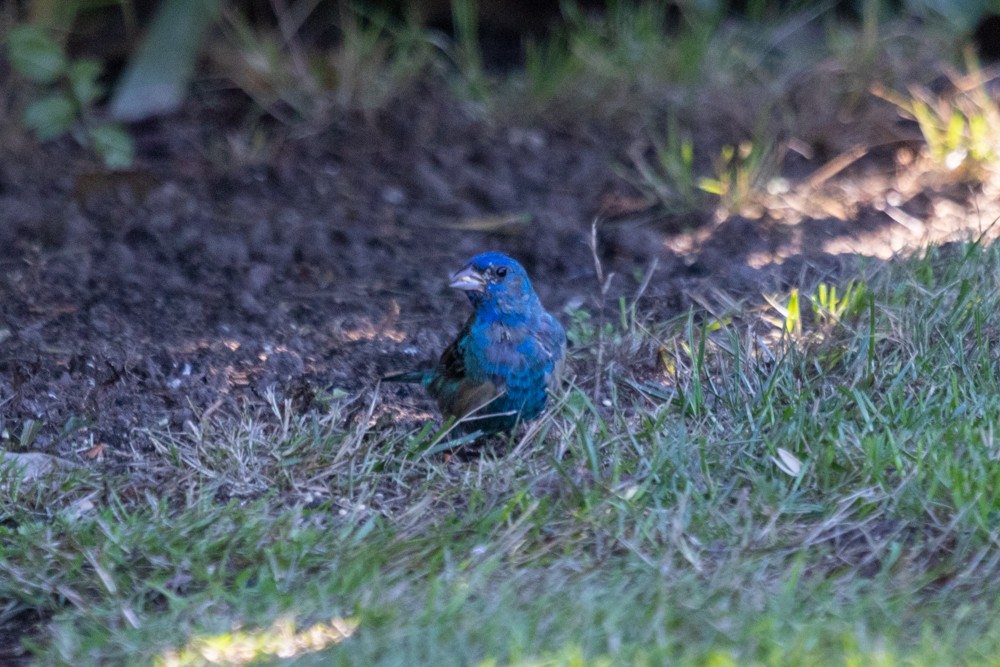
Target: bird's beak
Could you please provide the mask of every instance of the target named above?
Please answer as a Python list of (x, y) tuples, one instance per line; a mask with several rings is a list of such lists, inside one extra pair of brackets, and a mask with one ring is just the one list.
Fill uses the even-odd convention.
[(485, 287), (485, 280), (481, 273), (476, 270), (470, 265), (452, 275), (450, 281), (449, 286), (453, 288), (465, 291), (483, 291)]

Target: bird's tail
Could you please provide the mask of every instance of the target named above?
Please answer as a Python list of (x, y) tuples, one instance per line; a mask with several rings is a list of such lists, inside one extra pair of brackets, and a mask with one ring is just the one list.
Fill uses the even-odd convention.
[(424, 384), (430, 381), (432, 374), (432, 369), (421, 370), (393, 373), (382, 377), (382, 381), (388, 382), (415, 383)]

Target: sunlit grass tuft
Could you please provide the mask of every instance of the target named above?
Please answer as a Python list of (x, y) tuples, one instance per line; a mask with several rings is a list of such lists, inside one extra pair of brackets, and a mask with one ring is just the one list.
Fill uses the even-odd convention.
[(924, 141), (923, 155), (930, 167), (959, 181), (978, 181), (995, 180), (1000, 169), (1000, 110), (988, 86), (994, 74), (988, 73), (980, 67), (970, 49), (966, 54), (968, 74), (950, 73), (951, 92), (936, 95), (923, 86), (911, 86), (907, 95), (893, 92), (880, 85), (873, 86), (873, 93), (887, 100), (897, 107), (904, 116), (916, 121)]
[(275, 622), (271, 628), (258, 631), (236, 631), (213, 636), (197, 637), (180, 651), (170, 651), (154, 660), (156, 667), (183, 667), (192, 665), (213, 664), (238, 665), (252, 664), (266, 657), (291, 658), (318, 651), (349, 638), (357, 628), (357, 622), (351, 619), (335, 619), (327, 623), (318, 623), (299, 631), (291, 619), (283, 618)]

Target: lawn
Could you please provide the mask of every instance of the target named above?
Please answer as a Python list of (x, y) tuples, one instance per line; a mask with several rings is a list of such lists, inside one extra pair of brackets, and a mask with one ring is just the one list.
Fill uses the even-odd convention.
[[(1000, 252), (974, 243), (948, 246), (877, 267), (837, 319), (817, 305), (798, 335), (760, 335), (760, 317), (743, 313), (720, 320), (653, 322), (638, 314), (575, 349), (578, 376), (561, 405), (529, 432), (464, 456), (422, 453), (448, 436), (431, 429), (405, 432), (366, 418), (371, 395), (331, 394), (324, 408), (297, 414), (284, 403), (235, 422), (210, 418), (183, 433), (152, 433), (168, 488), (125, 498), (128, 481), (90, 471), (60, 475), (25, 489), (7, 475), (2, 586), (14, 612), (45, 615), (45, 632), (30, 639), (42, 662), (154, 661), (157, 665), (238, 663), (252, 655), (298, 656), (299, 664), (993, 664), (997, 651), (998, 512), (1000, 508), (1000, 462), (993, 427), (1000, 413), (995, 347), (1000, 331)], [(631, 355), (653, 351), (665, 360), (663, 383), (637, 382), (626, 372)], [(601, 346), (614, 390), (596, 406), (585, 381)], [(260, 488), (257, 500), (219, 502), (219, 489)], [(308, 501), (314, 489), (331, 499)]]

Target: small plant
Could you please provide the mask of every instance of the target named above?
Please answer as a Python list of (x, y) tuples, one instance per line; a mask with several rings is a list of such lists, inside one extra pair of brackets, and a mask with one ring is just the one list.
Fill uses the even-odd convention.
[(430, 58), (430, 42), (414, 16), (409, 16), (401, 22), (393, 19), (388, 13), (346, 6), (341, 9), (337, 26), (338, 42), (328, 50), (310, 49), (300, 33), (304, 19), (282, 5), (275, 5), (273, 10), (281, 31), (266, 29), (254, 23), (236, 6), (227, 7), (222, 16), (223, 40), (208, 51), (214, 65), (266, 113), (284, 124), (317, 132), (330, 124), (338, 109), (344, 108), (368, 110), (378, 108), (425, 68)]
[[(846, 319), (856, 318), (863, 314), (869, 306), (871, 293), (864, 281), (850, 280), (840, 291), (837, 286), (821, 282), (817, 287), (815, 293), (808, 296), (808, 302), (811, 307), (812, 320), (805, 319), (807, 324), (811, 322), (828, 331), (833, 327), (840, 324)], [(775, 327), (780, 328), (784, 335), (800, 338), (803, 333), (803, 317), (810, 311), (804, 311), (803, 297), (798, 288), (793, 288), (789, 294), (787, 303), (782, 303), (776, 297), (765, 296), (766, 302), (777, 312), (779, 317), (766, 317)]]
[(680, 129), (677, 119), (671, 116), (667, 122), (666, 140), (660, 140), (653, 136), (652, 141), (654, 149), (655, 162), (651, 163), (642, 152), (635, 151), (632, 156), (633, 165), (638, 173), (640, 187), (645, 190), (659, 202), (667, 211), (685, 212), (700, 208), (703, 196), (699, 190), (694, 172), (694, 147), (690, 134)]
[(692, 81), (701, 71), (710, 48), (711, 37), (724, 14), (705, 3), (679, 3), (677, 15), (671, 15), (667, 3), (654, 1), (634, 2), (611, 0), (595, 21), (595, 15), (584, 11), (574, 3), (562, 3), (563, 17), (570, 30), (570, 49), (580, 61), (592, 81), (610, 83), (616, 90), (636, 92), (650, 91), (666, 81)]
[(840, 323), (843, 319), (858, 316), (863, 312), (867, 305), (868, 297), (868, 290), (863, 282), (850, 280), (839, 294), (837, 285), (829, 285), (825, 283), (820, 283), (815, 294), (810, 296), (810, 300), (816, 321), (826, 326), (830, 326)]
[(872, 86), (871, 92), (899, 108), (902, 113), (917, 122), (926, 146), (925, 154), (940, 171), (953, 174), (960, 179), (983, 180), (987, 172), (996, 169), (1000, 158), (1000, 109), (986, 88), (987, 79), (970, 51), (965, 55), (969, 74), (964, 76), (956, 74), (951, 76), (954, 92), (949, 95), (935, 95), (922, 86), (910, 86), (908, 96), (891, 91), (880, 85)]
[(723, 213), (728, 216), (739, 213), (752, 203), (755, 195), (776, 171), (779, 159), (772, 143), (761, 141), (743, 141), (738, 146), (724, 145), (714, 164), (715, 178), (699, 178), (697, 186), (700, 190), (719, 197), (719, 204)]
[(800, 337), (802, 333), (802, 319), (800, 305), (800, 294), (798, 288), (793, 288), (789, 295), (787, 304), (780, 303), (776, 298), (765, 295), (765, 298), (771, 307), (779, 313), (781, 319), (777, 321), (769, 317), (765, 318), (780, 327), (784, 335), (796, 337)]
[(518, 103), (541, 107), (547, 114), (601, 116), (612, 119), (634, 118), (637, 110), (646, 106), (651, 95), (659, 105), (664, 88), (683, 83), (699, 81), (714, 47), (713, 36), (725, 13), (712, 3), (667, 3), (657, 0), (626, 1), (610, 0), (599, 11), (573, 2), (559, 2), (562, 21), (543, 38), (528, 43), (525, 50), (525, 94), (517, 98)]
[(557, 33), (542, 40), (531, 40), (525, 46), (525, 64), (524, 69), (528, 99), (544, 107), (556, 100), (573, 86), (582, 68), (580, 61), (575, 57), (569, 46), (569, 37), (564, 33)]
[(613, 331), (613, 326), (610, 322), (606, 322), (602, 325), (598, 324), (592, 314), (587, 310), (580, 308), (568, 313), (572, 321), (567, 331), (567, 337), (573, 347), (582, 347), (593, 344), (602, 336), (611, 335)]
[(125, 168), (132, 164), (135, 151), (133, 141), (121, 125), (100, 119), (93, 108), (105, 92), (99, 82), (103, 65), (91, 59), (70, 59), (62, 48), (39, 26), (26, 24), (12, 28), (7, 35), (7, 54), (15, 70), (38, 87), (40, 96), (28, 105), (23, 116), (23, 124), (33, 131), (40, 141), (48, 141), (70, 133), (79, 144), (98, 154), (108, 168)]
[(778, 170), (780, 155), (773, 142), (762, 139), (742, 142), (738, 146), (724, 145), (714, 163), (714, 177), (697, 177), (695, 171), (695, 148), (689, 132), (682, 129), (672, 115), (667, 121), (665, 140), (652, 136), (654, 160), (650, 160), (642, 149), (633, 151), (631, 156), (637, 177), (632, 180), (669, 212), (683, 212), (701, 209), (706, 202), (706, 193), (718, 197), (721, 214), (725, 217), (744, 212), (757, 201), (756, 194)]
[(482, 53), (479, 42), (478, 17), (478, 0), (451, 0), (452, 19), (455, 36), (454, 44), (451, 50), (453, 58), (466, 88), (465, 93), (474, 100), (485, 100), (489, 92), (488, 83), (483, 65)]

